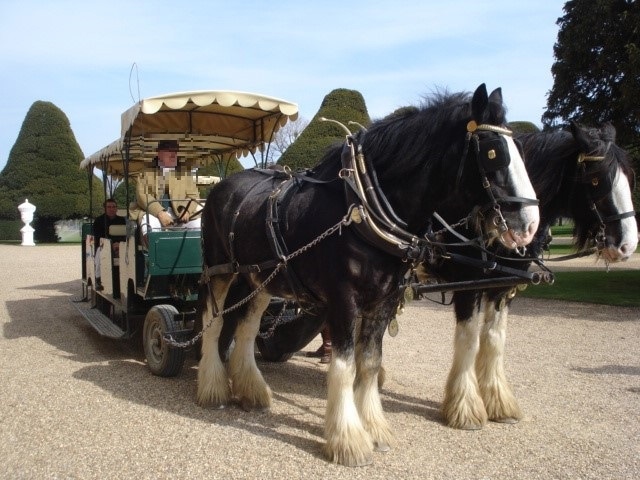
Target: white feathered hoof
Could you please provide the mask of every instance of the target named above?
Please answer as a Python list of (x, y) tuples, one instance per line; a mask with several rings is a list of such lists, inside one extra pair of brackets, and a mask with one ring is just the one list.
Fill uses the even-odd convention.
[(450, 399), (444, 401), (442, 410), (446, 423), (449, 427), (464, 430), (481, 430), (488, 421), (488, 417), (483, 404), (478, 397), (475, 402), (465, 402), (461, 400), (457, 401)]
[(331, 446), (328, 442), (324, 448), (324, 452), (329, 461), (341, 465), (351, 467), (360, 467), (369, 465), (373, 463), (373, 448), (366, 449), (357, 448), (353, 448), (350, 446)]

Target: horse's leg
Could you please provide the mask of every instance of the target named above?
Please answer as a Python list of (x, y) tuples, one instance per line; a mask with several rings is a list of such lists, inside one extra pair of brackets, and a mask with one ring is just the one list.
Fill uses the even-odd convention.
[(476, 361), (476, 368), (480, 390), (489, 420), (508, 423), (514, 423), (522, 419), (522, 413), (509, 384), (507, 380), (504, 365), (504, 355), (508, 310), (506, 305), (497, 312), (495, 306), (495, 301), (487, 301), (485, 307), (485, 323), (482, 328), (480, 339), (480, 345), (479, 354)]
[(257, 366), (255, 359), (255, 339), (259, 329), (262, 315), (268, 306), (271, 298), (269, 294), (262, 292), (254, 297), (249, 303), (246, 316), (237, 326), (235, 336), (235, 345), (231, 353), (229, 361), (229, 370), (232, 382), (233, 395), (239, 399), (243, 409), (247, 410), (258, 409), (267, 409), (271, 406), (272, 394)]
[(479, 346), (479, 314), (476, 294), (467, 292), (455, 292), (454, 297), (456, 316), (457, 321), (455, 330), (453, 363), (446, 383), (445, 396), (442, 409), (446, 422), (450, 427), (470, 430), (479, 429), (487, 422), (487, 416), (482, 399), (479, 392), (475, 369), (475, 361)]
[(384, 306), (371, 315), (365, 315), (362, 320), (359, 334), (356, 340), (356, 376), (354, 392), (356, 405), (363, 425), (373, 440), (376, 450), (381, 451), (389, 451), (393, 442), (393, 435), (390, 427), (384, 415), (379, 394), (379, 385), (381, 372), (382, 342), (384, 331), (388, 323), (388, 319), (395, 313), (396, 305), (392, 303)]
[(360, 466), (372, 463), (373, 443), (370, 436), (363, 426), (354, 401), (354, 383), (356, 375), (356, 369), (353, 343), (354, 321), (356, 314), (355, 306), (350, 303), (348, 299), (344, 298), (344, 306), (340, 308), (335, 300), (330, 303), (326, 312), (327, 318), (331, 319), (332, 351), (332, 359), (328, 372), (328, 389), (327, 408), (325, 418), (325, 433), (326, 443), (323, 450), (330, 461), (347, 466)]
[(214, 313), (221, 311), (224, 307), (224, 302), (232, 279), (231, 275), (212, 277), (208, 287), (206, 300), (202, 315), (203, 332), (202, 343), (202, 356), (199, 363), (198, 376), (197, 403), (204, 406), (211, 405), (218, 407), (226, 406), (230, 398), (230, 391), (227, 373), (219, 353), (218, 343), (223, 324), (223, 320), (221, 316), (214, 317)]

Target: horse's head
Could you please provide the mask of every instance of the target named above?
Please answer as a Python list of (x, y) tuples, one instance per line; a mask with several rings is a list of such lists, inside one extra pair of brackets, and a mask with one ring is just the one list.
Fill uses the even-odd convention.
[(489, 96), (483, 83), (475, 92), (471, 101), (471, 114), (466, 123), (466, 144), (458, 168), (455, 194), (483, 200), (481, 208), (477, 209), (476, 224), (488, 238), (490, 243), (497, 240), (506, 247), (512, 249), (528, 245), (532, 240), (539, 224), (539, 212), (535, 193), (528, 176), (519, 147), (515, 143), (509, 130), (505, 128), (505, 112), (500, 88), (496, 89)]
[(631, 188), (634, 177), (627, 152), (615, 144), (615, 128), (609, 123), (600, 128), (585, 128), (571, 122), (570, 130), (581, 152), (575, 160), (577, 164), (576, 192), (572, 197), (572, 208), (575, 224), (575, 236), (578, 247), (584, 247), (590, 238), (595, 237), (599, 253), (608, 262), (626, 261), (638, 246), (638, 233), (632, 201)]
[[(508, 248), (522, 247), (530, 243), (539, 224), (539, 213), (535, 192), (530, 182), (519, 150), (504, 124), (505, 113), (500, 88), (488, 95), (486, 88), (482, 83), (472, 96), (465, 93), (436, 95), (421, 107), (405, 107), (374, 123), (365, 132), (361, 131), (357, 136), (367, 168), (378, 180), (385, 198), (380, 200), (380, 218), (385, 217), (385, 210), (392, 210), (391, 230), (395, 230), (400, 226), (412, 233), (421, 235), (429, 230), (434, 210), (448, 221), (474, 216), (475, 224), (490, 241), (498, 241)], [(373, 186), (362, 191), (378, 191), (374, 177)]]

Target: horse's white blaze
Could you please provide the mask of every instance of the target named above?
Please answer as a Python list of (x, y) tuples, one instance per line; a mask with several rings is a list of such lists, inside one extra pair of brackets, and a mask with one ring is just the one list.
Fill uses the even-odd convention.
[(327, 442), (325, 446), (325, 452), (330, 460), (336, 463), (353, 466), (369, 464), (372, 460), (373, 443), (371, 438), (362, 425), (354, 400), (353, 387), (356, 369), (353, 356), (348, 361), (334, 353), (328, 372), (328, 386), (327, 407), (325, 419), (325, 437)]
[[(509, 225), (509, 231), (506, 236), (507, 238), (500, 238), (506, 247), (513, 248), (513, 242), (518, 246), (523, 246), (527, 245), (532, 241), (540, 220), (539, 209), (537, 205), (527, 205), (520, 209), (520, 221), (516, 224)], [(530, 180), (525, 167), (524, 162), (516, 145), (511, 136), (503, 135), (507, 143), (509, 149), (510, 161), (508, 168), (509, 174), (514, 186), (514, 196), (529, 199), (537, 199), (536, 194)]]
[[(621, 221), (622, 238), (619, 244), (611, 248), (602, 253), (610, 261), (622, 261), (627, 260), (636, 249), (638, 244), (638, 232), (635, 217), (632, 216)], [(633, 211), (633, 205), (630, 186), (627, 176), (618, 170), (613, 183), (612, 192), (612, 199), (617, 212), (622, 213)]]
[[(218, 350), (218, 342), (223, 325), (222, 317), (213, 318), (213, 301), (214, 295), (223, 305), (229, 285), (220, 285), (218, 289), (211, 287), (203, 314), (202, 356), (199, 363), (198, 376), (197, 403), (204, 406), (211, 405), (218, 407), (225, 406), (231, 397), (226, 369), (220, 358)], [(217, 283), (212, 279), (213, 284)], [(207, 327), (211, 322), (211, 327)]]
[(479, 315), (475, 310), (471, 319), (456, 324), (454, 340), (454, 357), (445, 388), (445, 398), (443, 402), (443, 413), (448, 425), (455, 428), (468, 429), (478, 429), (487, 422), (487, 417), (483, 402), (479, 394), (478, 385), (475, 370), (475, 361), (479, 346)]
[(507, 380), (504, 365), (504, 357), (508, 311), (508, 307), (504, 306), (499, 312), (496, 311), (494, 302), (485, 302), (485, 321), (480, 336), (480, 347), (476, 363), (476, 368), (480, 393), (489, 419), (496, 421), (516, 421), (522, 417), (521, 411)]
[(262, 409), (271, 407), (272, 393), (257, 366), (255, 359), (255, 338), (259, 330), (262, 313), (268, 306), (271, 296), (261, 292), (249, 304), (249, 308), (244, 320), (239, 323), (235, 332), (235, 345), (229, 360), (229, 371), (232, 382), (232, 392), (241, 402), (245, 409)]

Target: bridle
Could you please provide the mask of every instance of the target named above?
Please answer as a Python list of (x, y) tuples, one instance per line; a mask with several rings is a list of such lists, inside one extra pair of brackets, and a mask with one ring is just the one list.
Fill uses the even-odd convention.
[[(458, 169), (456, 180), (456, 191), (459, 187), (466, 159), (470, 146), (473, 146), (481, 178), (482, 185), (489, 197), (489, 202), (477, 211), (476, 216), (483, 218), (487, 212), (493, 211), (494, 215), (493, 223), (497, 230), (489, 237), (499, 237), (509, 230), (502, 212), (500, 204), (519, 204), (527, 206), (539, 205), (538, 199), (532, 199), (524, 197), (511, 196), (495, 197), (487, 173), (508, 167), (511, 156), (502, 155), (502, 158), (508, 158), (507, 162), (501, 164), (496, 162), (496, 158), (500, 158), (496, 152), (495, 148), (504, 148), (504, 141), (501, 137), (481, 140), (476, 132), (487, 131), (511, 137), (513, 136), (513, 132), (507, 128), (488, 124), (478, 124), (474, 121), (470, 121), (467, 125), (467, 131), (464, 150)], [(481, 147), (483, 143), (489, 145), (485, 152)], [(482, 226), (482, 221), (477, 223)]]
[(581, 184), (590, 184), (594, 189), (601, 188), (602, 190), (597, 198), (595, 192), (587, 188), (587, 198), (590, 210), (594, 212), (598, 222), (598, 231), (594, 234), (594, 238), (598, 251), (603, 250), (606, 246), (606, 236), (605, 232), (607, 224), (635, 216), (634, 210), (603, 217), (597, 207), (596, 202), (611, 192), (613, 186), (605, 183), (604, 188), (599, 184), (603, 181), (600, 176), (591, 176), (587, 171), (586, 166), (587, 162), (600, 162), (604, 160), (611, 146), (611, 142), (609, 142), (605, 150), (604, 155), (592, 155), (581, 153), (578, 156), (577, 162), (580, 173)]

